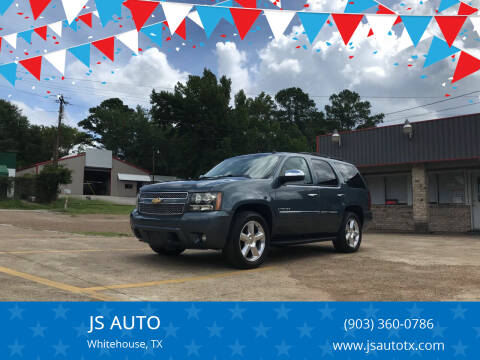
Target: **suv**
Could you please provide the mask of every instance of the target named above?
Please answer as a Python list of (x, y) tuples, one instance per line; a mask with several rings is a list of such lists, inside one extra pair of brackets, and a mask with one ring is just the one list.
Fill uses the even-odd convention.
[(323, 241), (332, 241), (336, 251), (348, 253), (358, 251), (362, 238), (362, 227), (371, 217), (369, 192), (362, 177), (354, 165), (313, 154), (299, 153), (278, 153), (274, 152), (239, 156), (225, 160), (195, 181), (178, 181), (148, 185), (141, 187), (137, 200), (137, 207), (131, 214), (131, 228), (138, 239), (148, 243), (155, 252), (164, 255), (178, 255), (186, 249), (220, 249), (232, 265), (241, 268), (254, 268), (263, 263), (271, 246), (301, 244)]

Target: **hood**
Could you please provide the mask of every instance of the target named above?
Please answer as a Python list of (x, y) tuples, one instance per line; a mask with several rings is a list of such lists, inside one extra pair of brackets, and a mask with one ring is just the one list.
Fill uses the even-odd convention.
[(225, 178), (205, 180), (179, 181), (168, 182), (148, 185), (143, 186), (141, 189), (142, 192), (157, 192), (180, 191), (185, 191), (189, 192), (196, 191), (220, 191), (226, 186), (235, 183), (245, 181), (252, 181), (252, 179), (241, 177), (236, 177), (234, 178)]

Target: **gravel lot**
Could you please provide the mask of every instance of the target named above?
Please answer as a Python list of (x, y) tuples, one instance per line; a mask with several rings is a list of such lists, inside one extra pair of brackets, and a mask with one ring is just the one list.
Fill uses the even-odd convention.
[(37, 300), (208, 300), (274, 300), (279, 301), (302, 300), (412, 300), (480, 300), (480, 235), (365, 234), (361, 250), (354, 254), (336, 254), (329, 243), (274, 249), (263, 268), (247, 271), (241, 271), (230, 268), (217, 251), (188, 251), (176, 258), (166, 258), (153, 253), (148, 246), (130, 236), (128, 216), (108, 215), (82, 215), (72, 216), (42, 211), (16, 211), (0, 210), (0, 301)]

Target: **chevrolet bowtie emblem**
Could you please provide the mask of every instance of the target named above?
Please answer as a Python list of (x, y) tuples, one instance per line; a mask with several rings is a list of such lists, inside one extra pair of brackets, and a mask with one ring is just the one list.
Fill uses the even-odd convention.
[(163, 200), (160, 198), (156, 198), (152, 199), (152, 204), (160, 204)]

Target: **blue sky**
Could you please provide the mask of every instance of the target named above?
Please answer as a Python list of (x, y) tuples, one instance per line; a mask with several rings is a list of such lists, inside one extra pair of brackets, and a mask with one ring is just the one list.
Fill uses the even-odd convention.
[[(357, 91), (371, 102), (375, 111), (387, 113), (444, 99), (477, 90), (478, 75), (474, 75), (452, 86), (448, 80), (453, 74), (456, 59), (447, 59), (423, 70), (423, 61), (431, 40), (427, 38), (415, 48), (400, 49), (403, 25), (397, 25), (387, 41), (365, 36), (370, 27), (365, 20), (356, 31), (352, 46), (344, 46), (335, 27), (324, 25), (314, 44), (309, 43), (296, 16), (281, 39), (274, 39), (265, 17), (261, 15), (243, 42), (237, 35), (235, 27), (223, 20), (208, 40), (199, 26), (187, 18), (187, 42), (173, 34), (171, 41), (164, 41), (169, 35), (168, 29), (163, 33), (163, 47), (158, 47), (141, 33), (138, 44), (144, 51), (138, 57), (120, 43), (116, 42), (116, 59), (114, 63), (93, 49), (90, 70), (68, 53), (65, 79), (45, 60), (40, 83), (19, 66), (17, 86), (13, 88), (4, 79), (0, 79), (0, 97), (16, 103), (34, 124), (55, 125), (57, 106), (54, 95), (62, 93), (71, 104), (67, 107), (66, 123), (74, 125), (87, 116), (88, 109), (111, 97), (119, 97), (133, 107), (137, 104), (148, 107), (148, 96), (153, 88), (158, 90), (172, 89), (177, 81), (184, 81), (189, 74), (200, 74), (205, 67), (232, 78), (234, 90), (244, 89), (252, 97), (263, 91), (272, 94), (285, 87), (298, 86), (309, 92), (321, 109), (328, 100), (328, 96), (345, 88)], [(53, 39), (54, 34), (50, 29), (47, 43), (34, 33), (31, 45), (19, 38), (16, 51), (3, 41), (0, 56), (1, 64), (30, 56), (69, 47), (135, 29), (127, 9), (123, 8), (122, 19), (110, 22), (104, 29), (94, 16), (93, 30), (80, 23), (77, 32), (64, 27), (62, 38)], [(0, 21), (0, 36), (66, 19), (60, 0), (54, 0), (39, 20), (32, 21), (28, 0), (16, 0)], [(478, 94), (387, 116), (386, 124), (402, 122), (407, 118), (413, 121), (480, 111)], [(316, 0), (283, 0), (282, 7), (287, 10), (303, 10), (306, 3), (312, 11), (343, 11), (346, 1)], [(380, 2), (402, 14), (433, 14), (440, 1), (385, 1)], [(478, 56), (479, 37), (468, 20), (454, 45)], [(165, 19), (160, 5), (147, 24)], [(267, 0), (258, 0), (257, 7), (276, 8)], [(441, 36), (436, 25), (428, 27), (431, 34)], [(90, 0), (84, 12), (94, 11), (94, 1)], [(213, 1), (199, 0), (195, 4), (213, 4)], [(444, 12), (448, 14), (456, 12), (457, 6)], [(474, 1), (471, 5), (480, 6)]]

